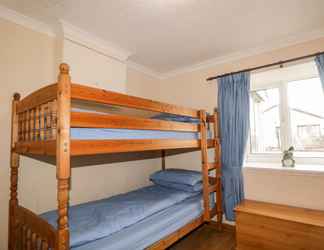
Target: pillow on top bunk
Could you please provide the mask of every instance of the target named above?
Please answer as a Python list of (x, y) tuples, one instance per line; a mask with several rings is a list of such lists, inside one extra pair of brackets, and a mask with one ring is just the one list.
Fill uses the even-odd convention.
[(186, 116), (170, 114), (166, 113), (163, 113), (156, 115), (150, 118), (155, 119), (170, 121), (183, 122), (188, 123), (192, 123), (199, 124), (199, 122), (200, 122), (198, 118), (194, 118)]
[(201, 172), (197, 171), (188, 170), (182, 169), (169, 169), (165, 170), (161, 170), (154, 173), (150, 176), (150, 180), (154, 183), (163, 186), (178, 189), (189, 192), (197, 192), (202, 190), (202, 177)]

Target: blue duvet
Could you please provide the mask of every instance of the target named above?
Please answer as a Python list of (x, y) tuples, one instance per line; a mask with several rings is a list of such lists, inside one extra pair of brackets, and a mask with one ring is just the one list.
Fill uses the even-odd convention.
[(72, 249), (73, 250), (142, 250), (177, 230), (202, 214), (203, 210), (201, 194), (185, 200), (142, 220), (137, 223), (106, 237), (83, 245)]
[[(133, 224), (153, 214), (158, 212), (197, 194), (198, 193), (191, 193), (173, 189), (165, 188), (157, 185), (153, 185), (136, 190), (128, 193), (122, 194), (101, 200), (78, 205), (70, 207), (69, 212), (69, 217), (71, 238), (70, 239), (71, 247), (75, 247), (107, 236)], [(41, 215), (41, 217), (45, 219), (51, 224), (56, 227), (57, 216), (56, 211), (51, 211)]]

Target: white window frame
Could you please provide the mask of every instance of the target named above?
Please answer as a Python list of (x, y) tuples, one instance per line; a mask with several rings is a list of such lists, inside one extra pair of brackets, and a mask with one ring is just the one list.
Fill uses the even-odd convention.
[[(282, 155), (284, 150), (288, 149), (292, 144), (292, 138), (290, 124), (291, 126), (290, 119), (289, 104), (288, 95), (287, 91), (289, 82), (282, 81), (275, 83), (262, 85), (262, 87), (255, 87), (250, 91), (256, 91), (274, 88), (279, 88), (279, 106), (280, 128), (281, 152), (275, 153), (251, 153), (250, 134), (248, 140), (246, 154), (246, 162), (257, 163), (272, 163), (281, 164)], [(324, 157), (304, 156), (297, 152), (294, 152), (294, 158), (297, 164), (310, 164), (314, 165), (319, 164), (324, 164)], [(319, 76), (315, 76), (304, 79), (299, 80), (304, 80), (313, 78)]]

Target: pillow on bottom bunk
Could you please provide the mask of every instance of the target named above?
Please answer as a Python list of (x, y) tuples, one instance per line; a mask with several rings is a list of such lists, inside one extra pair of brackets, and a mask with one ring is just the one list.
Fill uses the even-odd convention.
[(193, 193), (197, 192), (201, 192), (203, 188), (202, 182), (200, 182), (192, 186), (193, 185), (189, 185), (176, 183), (166, 181), (158, 180), (151, 181), (154, 183), (154, 184), (169, 188), (171, 188), (187, 192)]
[(189, 170), (181, 169), (169, 169), (165, 170), (161, 170), (154, 173), (150, 176), (150, 180), (155, 184), (180, 190), (188, 192), (200, 192), (202, 189), (202, 177), (201, 172)]

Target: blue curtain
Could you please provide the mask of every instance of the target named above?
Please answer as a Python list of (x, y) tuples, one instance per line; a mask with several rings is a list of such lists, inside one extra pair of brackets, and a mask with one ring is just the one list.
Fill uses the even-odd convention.
[(222, 171), (223, 193), (223, 198), (225, 215), (227, 220), (234, 221), (235, 219), (235, 214), (233, 210), (237, 204), (241, 202), (244, 198), (244, 191), (242, 169), (244, 158), (245, 149), (248, 137), (249, 129), (249, 104), (250, 100), (249, 96), (250, 92), (250, 72), (245, 72), (222, 77), (218, 81), (218, 106), (220, 117), (221, 145), (222, 147)]
[(322, 85), (323, 91), (324, 89), (324, 54), (320, 54), (315, 57), (315, 60), (318, 70)]

